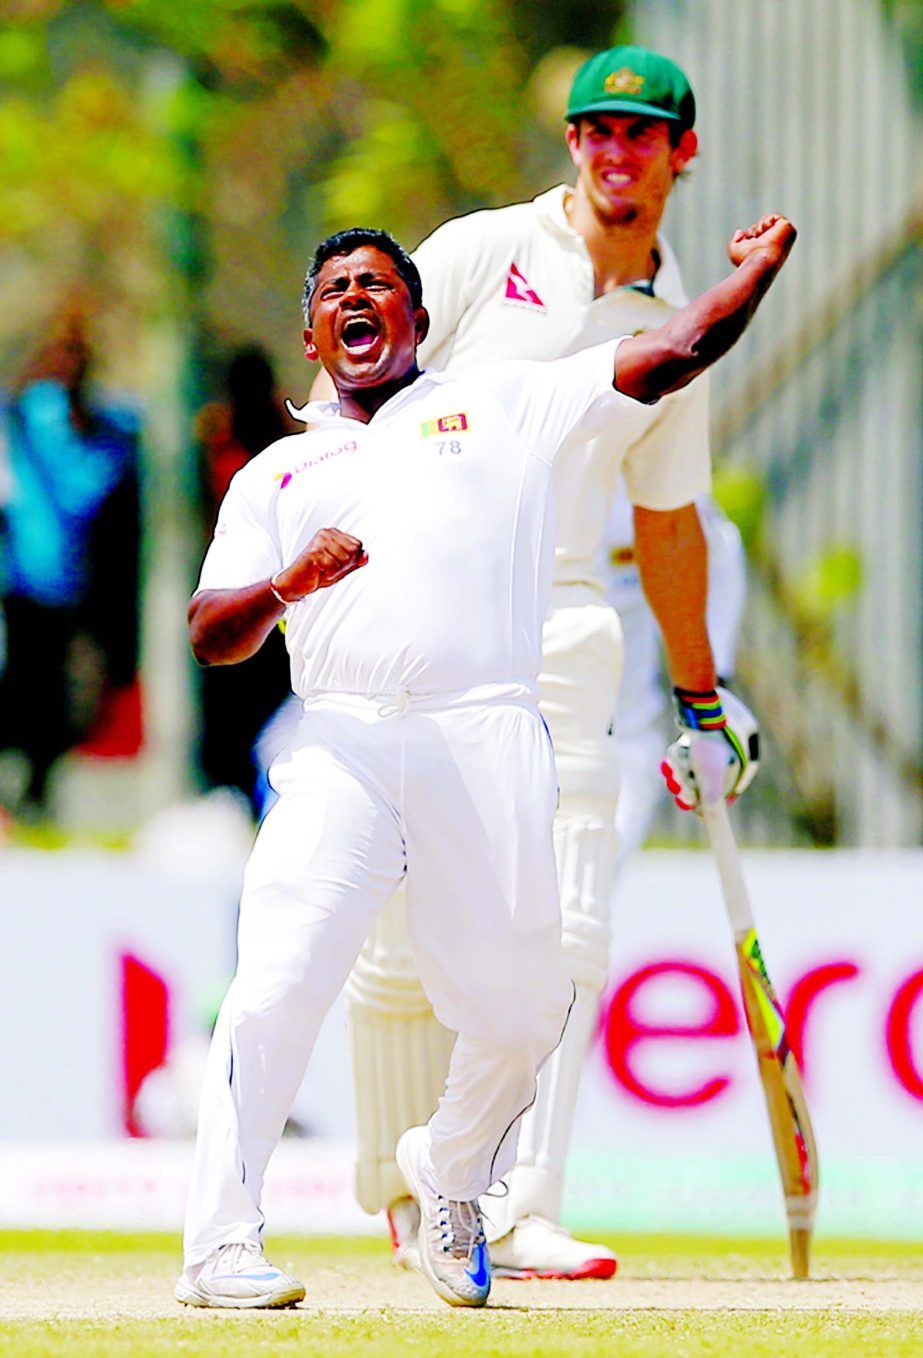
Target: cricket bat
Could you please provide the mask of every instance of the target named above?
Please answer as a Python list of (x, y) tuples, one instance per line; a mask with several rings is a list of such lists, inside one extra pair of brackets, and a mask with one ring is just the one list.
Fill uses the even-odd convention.
[(725, 903), (734, 935), (744, 1007), (768, 1111), (774, 1147), (784, 1193), (793, 1276), (800, 1280), (809, 1277), (810, 1250), (818, 1192), (819, 1170), (815, 1140), (797, 1063), (788, 1045), (783, 1011), (776, 997), (761, 952), (726, 804), (722, 801), (702, 805), (703, 818), (720, 873)]

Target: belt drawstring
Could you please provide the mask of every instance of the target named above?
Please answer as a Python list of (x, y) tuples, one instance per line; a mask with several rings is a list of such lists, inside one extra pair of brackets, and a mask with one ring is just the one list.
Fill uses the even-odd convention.
[(409, 711), (412, 701), (412, 692), (404, 686), (391, 694), (376, 695), (383, 699), (378, 708), (378, 715), (384, 718), (395, 716), (404, 716)]

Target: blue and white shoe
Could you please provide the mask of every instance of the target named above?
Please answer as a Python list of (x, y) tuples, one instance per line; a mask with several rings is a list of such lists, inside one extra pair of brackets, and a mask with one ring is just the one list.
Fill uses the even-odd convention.
[(402, 1135), (396, 1146), (396, 1160), (411, 1194), (421, 1209), (418, 1239), (420, 1268), (440, 1297), (455, 1306), (484, 1306), (488, 1298), (491, 1282), (490, 1261), (478, 1201), (449, 1200), (438, 1192), (431, 1182), (426, 1166), (429, 1133), (427, 1127), (412, 1127)]
[(209, 1256), (197, 1273), (184, 1272), (175, 1284), (174, 1297), (182, 1304), (201, 1307), (228, 1308), (281, 1308), (295, 1305), (305, 1297), (305, 1288), (298, 1280), (286, 1274), (268, 1262), (259, 1246), (249, 1242), (222, 1245)]

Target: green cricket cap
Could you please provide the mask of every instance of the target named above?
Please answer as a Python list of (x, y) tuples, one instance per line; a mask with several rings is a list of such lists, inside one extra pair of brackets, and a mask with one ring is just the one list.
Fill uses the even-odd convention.
[(685, 130), (693, 127), (696, 112), (694, 95), (686, 75), (673, 61), (648, 49), (631, 45), (622, 45), (595, 54), (580, 67), (573, 81), (565, 119), (569, 120), (597, 112), (622, 114), (637, 113), (679, 122)]

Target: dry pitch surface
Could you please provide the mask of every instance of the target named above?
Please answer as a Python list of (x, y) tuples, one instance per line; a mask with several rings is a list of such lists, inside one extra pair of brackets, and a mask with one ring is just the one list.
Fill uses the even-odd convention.
[(298, 1309), (281, 1312), (211, 1312), (180, 1308), (171, 1297), (178, 1242), (169, 1236), (96, 1233), (0, 1232), (0, 1352), (30, 1358), (34, 1355), (246, 1354), (405, 1355), (416, 1346), (424, 1358), (485, 1356), (617, 1354), (622, 1358), (693, 1358), (745, 1350), (749, 1358), (784, 1351), (786, 1358), (825, 1358), (836, 1353), (923, 1358), (923, 1247), (860, 1242), (819, 1242), (809, 1283), (792, 1282), (778, 1242), (631, 1236), (612, 1243), (621, 1257), (618, 1276), (606, 1283), (495, 1282), (486, 1312), (457, 1311), (440, 1302), (422, 1278), (393, 1268), (382, 1239), (278, 1239), (267, 1244), (271, 1259), (306, 1280), (309, 1295)]

